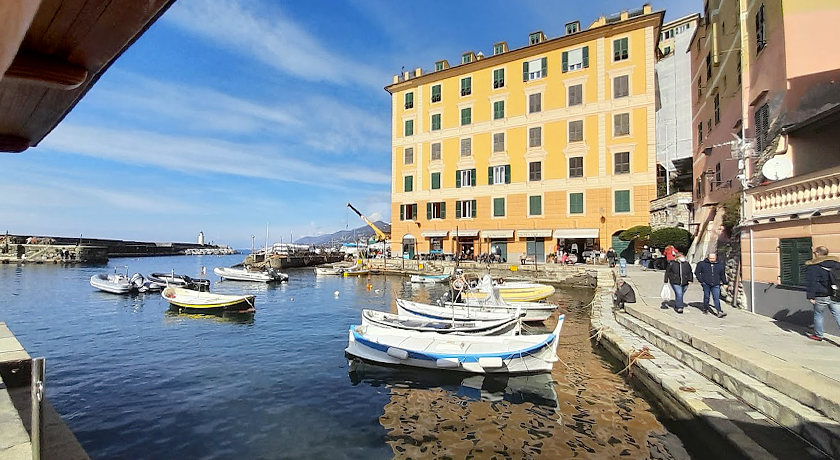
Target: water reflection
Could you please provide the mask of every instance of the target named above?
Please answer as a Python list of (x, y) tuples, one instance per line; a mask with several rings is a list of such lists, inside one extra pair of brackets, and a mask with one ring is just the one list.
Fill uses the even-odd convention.
[(203, 320), (224, 323), (234, 323), (252, 325), (254, 324), (255, 313), (241, 313), (234, 311), (208, 312), (204, 313), (183, 313), (178, 311), (177, 307), (173, 308), (171, 307), (164, 313), (166, 322), (175, 323), (187, 319)]

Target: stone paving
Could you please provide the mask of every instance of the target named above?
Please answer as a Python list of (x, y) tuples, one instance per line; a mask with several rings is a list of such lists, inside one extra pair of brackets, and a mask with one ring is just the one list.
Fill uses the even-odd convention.
[[(0, 379), (0, 459), (7, 460), (30, 460), (32, 456), (32, 448), (29, 435), (10, 396), (9, 391)], [(0, 321), (0, 362), (27, 359), (29, 356), (5, 324)]]

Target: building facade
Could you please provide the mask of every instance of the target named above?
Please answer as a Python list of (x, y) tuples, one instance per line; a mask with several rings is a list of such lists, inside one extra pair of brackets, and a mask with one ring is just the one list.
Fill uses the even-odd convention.
[(430, 253), (473, 255), (492, 252), (512, 262), (527, 258), (541, 262), (560, 245), (565, 250), (607, 249), (619, 231), (648, 222), (649, 202), (656, 197), (656, 176), (654, 62), (663, 14), (646, 5), (640, 9), (600, 18), (584, 31), (578, 22), (567, 23), (565, 35), (548, 40), (541, 32), (531, 33), (527, 46), (510, 51), (504, 41), (494, 45), (492, 56), (465, 52), (457, 67), (440, 60), (432, 73), (418, 70), (398, 75), (386, 89), (392, 97), (392, 252), (410, 257)]

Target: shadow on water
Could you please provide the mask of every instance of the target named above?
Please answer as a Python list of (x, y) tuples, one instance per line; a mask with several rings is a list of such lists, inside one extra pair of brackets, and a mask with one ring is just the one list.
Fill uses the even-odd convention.
[(239, 324), (254, 325), (255, 312), (243, 313), (232, 311), (211, 312), (203, 313), (187, 313), (179, 312), (178, 307), (170, 307), (165, 313), (166, 320), (173, 321), (184, 319), (204, 320), (225, 323), (235, 323)]

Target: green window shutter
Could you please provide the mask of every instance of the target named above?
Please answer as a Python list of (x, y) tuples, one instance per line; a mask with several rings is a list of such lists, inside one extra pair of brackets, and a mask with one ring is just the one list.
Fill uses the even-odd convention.
[(802, 238), (797, 240), (797, 261), (799, 270), (798, 271), (798, 285), (805, 286), (807, 282), (806, 275), (806, 267), (805, 262), (811, 259), (812, 251), (812, 243), (811, 238)]
[(523, 81), (526, 82), (529, 80), (529, 75), (528, 62), (526, 61), (527, 62), (523, 62)]
[(456, 170), (455, 176), (456, 188), (460, 188), (461, 186), (461, 172), (459, 169), (457, 172)]
[(426, 205), (427, 216), (427, 220), (431, 220), (432, 216), (432, 214), (431, 210), (432, 204), (431, 202), (427, 202)]
[(504, 210), (505, 198), (493, 198), (493, 217), (501, 217), (505, 215)]
[(417, 204), (412, 204), (412, 215), (414, 219), (417, 219)]
[(413, 191), (413, 176), (406, 176), (404, 179), (404, 192), (409, 192)]
[(620, 42), (619, 40), (615, 40), (613, 41), (614, 47), (614, 61), (619, 60), (621, 54), (620, 49)]
[(583, 193), (569, 193), (570, 203), (570, 214), (579, 214), (583, 213)]
[(446, 202), (442, 202), (440, 203), (441, 207), (441, 219), (445, 219), (446, 217)]
[(588, 69), (589, 65), (589, 53), (588, 46), (584, 46), (582, 49), (582, 55), (583, 67)]
[(782, 285), (793, 285), (794, 270), (795, 258), (796, 254), (795, 252), (796, 246), (792, 239), (780, 239), (780, 277)]
[(488, 169), (488, 185), (492, 185), (494, 184), (493, 177), (493, 170), (494, 170), (493, 166), (489, 166)]
[(805, 262), (811, 258), (812, 242), (812, 238), (791, 238), (787, 239), (780, 239), (779, 249), (780, 255), (780, 277), (782, 285), (799, 286), (804, 286), (806, 283), (806, 267)]
[(541, 74), (543, 78), (547, 77), (547, 57), (543, 57), (542, 59), (541, 57)]
[(505, 182), (506, 184), (510, 184), (511, 182), (511, 168), (509, 164), (507, 165), (505, 165)]
[(477, 183), (477, 179), (476, 181), (477, 176), (476, 173), (476, 169), (472, 169), (470, 170), (471, 182), (472, 186), (475, 186)]
[(400, 218), (399, 216), (400, 221), (406, 220), (405, 219), (405, 205), (400, 205)]
[(568, 71), (568, 52), (564, 51), (563, 53), (562, 51), (562, 72), (565, 73)]
[(529, 215), (542, 215), (541, 202), (541, 196), (530, 196), (529, 199)]
[(456, 213), (456, 219), (460, 219), (462, 215), (461, 212), (461, 201), (456, 201), (456, 209), (455, 207)]
[(477, 215), (477, 204), (476, 206), (477, 201), (475, 200), (471, 200), (472, 209), (473, 213), (472, 217), (475, 218)]
[(438, 172), (436, 173), (432, 173), (431, 178), (431, 188), (434, 189), (440, 189), (440, 173)]
[(615, 191), (615, 212), (630, 212), (630, 194), (629, 190), (624, 190), (622, 191)]

